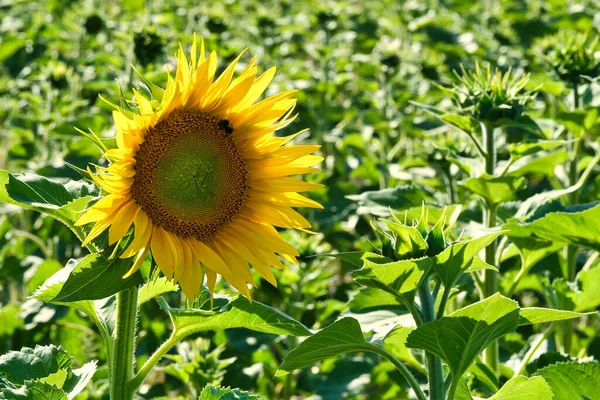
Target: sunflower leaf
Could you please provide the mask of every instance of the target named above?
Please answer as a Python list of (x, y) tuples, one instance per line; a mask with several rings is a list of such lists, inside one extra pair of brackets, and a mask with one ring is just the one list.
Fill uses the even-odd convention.
[(528, 400), (534, 398), (538, 400), (553, 400), (553, 392), (545, 379), (540, 376), (535, 376), (530, 378), (520, 375), (518, 375), (507, 381), (497, 393), (487, 400)]
[(536, 373), (543, 377), (550, 386), (554, 395), (553, 400), (563, 400), (582, 399), (586, 398), (593, 399), (597, 398), (598, 392), (600, 385), (600, 362), (596, 361), (586, 363), (570, 362), (562, 362), (550, 365), (541, 369)]
[(442, 252), (433, 258), (433, 269), (440, 278), (446, 287), (452, 287), (458, 278), (475, 262), (476, 266), (481, 264), (473, 259), (482, 250), (494, 241), (502, 232), (496, 232), (474, 239), (467, 241), (454, 243), (448, 247)]
[(285, 375), (297, 369), (310, 366), (319, 361), (342, 354), (352, 352), (380, 352), (384, 350), (371, 343), (367, 342), (364, 338), (360, 323), (355, 319), (348, 316), (337, 321), (306, 339), (297, 347), (286, 355), (276, 375), (277, 376)]
[(549, 322), (572, 319), (595, 314), (595, 312), (582, 313), (564, 310), (551, 309), (545, 308), (532, 307), (530, 308), (521, 308), (519, 312), (519, 318), (518, 325), (521, 326)]
[(172, 319), (177, 335), (184, 337), (197, 332), (211, 330), (235, 328), (245, 328), (256, 331), (280, 335), (301, 336), (311, 336), (311, 331), (301, 323), (275, 309), (256, 301), (250, 303), (245, 297), (239, 296), (228, 302), (218, 310), (209, 311), (198, 309), (184, 309), (170, 308), (164, 299), (160, 296), (157, 300), (161, 308), (169, 313)]
[(38, 211), (63, 221), (75, 221), (90, 200), (99, 194), (99, 189), (93, 185), (80, 181), (70, 181), (65, 184), (33, 174), (19, 174), (15, 175), (5, 170), (0, 170), (0, 202), (8, 203)]
[(405, 260), (383, 264), (377, 264), (365, 259), (362, 269), (353, 272), (353, 277), (356, 282), (362, 285), (380, 289), (399, 297), (406, 303), (412, 303), (414, 297), (423, 277), (430, 269), (432, 265), (432, 259), (425, 257), (425, 258)]
[(221, 386), (215, 386), (209, 383), (203, 389), (199, 396), (198, 400), (234, 400), (232, 399), (241, 400), (259, 400), (262, 398), (257, 396), (241, 390), (237, 389), (232, 389), (228, 387), (225, 388)]
[(143, 280), (139, 271), (126, 279), (122, 278), (131, 267), (131, 259), (116, 259), (111, 262), (104, 255), (97, 253), (88, 255), (80, 260), (72, 260), (62, 269), (46, 281), (46, 283), (34, 293), (34, 297), (46, 302), (55, 303), (69, 303), (103, 299), (123, 290), (142, 284)]
[(463, 308), (447, 316), (420, 326), (408, 335), (406, 347), (423, 349), (443, 359), (448, 365), (455, 379), (459, 379), (483, 349), (504, 335), (516, 330), (519, 316), (519, 308), (517, 302), (497, 294), (495, 294), (481, 301)]

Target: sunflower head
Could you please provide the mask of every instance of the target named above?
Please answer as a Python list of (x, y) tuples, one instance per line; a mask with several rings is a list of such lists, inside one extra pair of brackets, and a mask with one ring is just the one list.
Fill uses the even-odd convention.
[[(259, 100), (274, 76), (275, 67), (259, 75), (254, 58), (237, 78), (232, 78), (241, 54), (217, 78), (217, 57), (215, 51), (206, 56), (202, 40), (198, 52), (195, 36), (190, 62), (181, 47), (178, 54), (178, 67), (174, 78), (170, 76), (164, 92), (147, 81), (145, 87), (160, 94), (160, 101), (150, 101), (135, 90), (135, 102), (116, 108), (113, 114), (117, 130), (117, 147), (106, 151), (104, 157), (110, 161), (109, 167), (96, 167), (96, 174), (89, 170), (91, 177), (107, 193), (78, 220), (77, 225), (93, 224), (84, 245), (108, 229), (108, 244), (131, 238), (121, 258), (136, 257), (128, 275), (136, 271), (149, 251), (163, 274), (178, 281), (188, 299), (194, 299), (200, 291), (205, 275), (209, 289), (213, 290), (218, 274), (249, 298), (248, 283), (255, 284), (249, 266), (271, 283), (277, 285), (270, 267), (283, 268), (282, 259), (294, 262), (298, 252), (280, 237), (275, 227), (309, 229), (310, 223), (290, 207), (321, 207), (318, 203), (298, 193), (321, 187), (298, 179), (297, 175), (315, 171), (322, 158), (311, 154), (320, 147), (313, 145), (285, 145), (298, 134), (285, 137), (274, 136), (275, 132), (294, 121), (295, 91), (289, 91)], [(134, 234), (125, 236), (131, 228)]]
[(489, 124), (494, 127), (501, 126), (505, 120), (515, 120), (523, 116), (528, 106), (535, 98), (535, 92), (526, 89), (529, 79), (529, 74), (515, 73), (510, 70), (503, 72), (497, 68), (492, 72), (490, 65), (483, 69), (477, 63), (474, 70), (467, 70), (461, 66), (461, 75), (454, 71), (459, 81), (450, 88), (440, 88), (449, 95), (456, 109), (463, 114), (469, 115), (475, 121)]
[(554, 36), (547, 37), (542, 40), (539, 47), (543, 55), (553, 68), (562, 80), (571, 86), (583, 83), (585, 76), (594, 77), (600, 75), (600, 36), (594, 36), (587, 33), (568, 31), (561, 31)]

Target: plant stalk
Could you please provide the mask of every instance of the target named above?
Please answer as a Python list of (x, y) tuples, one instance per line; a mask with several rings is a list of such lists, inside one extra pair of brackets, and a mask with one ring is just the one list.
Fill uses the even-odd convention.
[[(483, 135), (485, 142), (486, 149), (485, 170), (488, 175), (495, 176), (496, 160), (496, 151), (494, 129), (486, 125), (482, 125), (484, 130)], [(484, 274), (484, 295), (486, 298), (494, 294), (498, 291), (498, 272), (487, 269)], [(497, 375), (498, 373), (498, 343), (494, 342), (484, 350), (484, 359), (487, 366)], [(487, 228), (493, 228), (496, 224), (496, 206), (489, 202), (485, 202), (483, 212), (483, 220)], [(492, 266), (496, 266), (496, 254), (497, 244), (494, 240), (485, 250), (485, 261)]]
[[(443, 400), (445, 395), (444, 384), (444, 379), (441, 359), (426, 351), (426, 357), (428, 373), (429, 387), (429, 400)], [(435, 318), (434, 304), (430, 289), (429, 281), (429, 277), (425, 277), (418, 290), (424, 322), (432, 322)]]
[(140, 387), (147, 376), (158, 362), (182, 337), (178, 335), (178, 331), (174, 330), (169, 337), (150, 357), (143, 365), (139, 370), (135, 376), (130, 382), (130, 386), (133, 391)]
[(112, 360), (109, 360), (110, 366), (110, 399), (129, 400), (133, 399), (134, 391), (130, 385), (133, 374), (134, 362), (134, 354), (135, 332), (137, 313), (137, 308), (138, 288), (136, 287), (117, 293), (117, 309), (115, 335), (114, 346), (112, 354)]
[[(421, 389), (419, 384), (412, 374), (405, 365), (392, 355), (388, 353), (379, 347), (375, 345), (370, 345), (368, 349), (382, 356), (392, 363), (399, 371), (404, 377), (407, 381), (415, 393), (418, 400), (427, 400), (427, 398)], [(433, 399), (430, 395), (430, 400)], [(443, 386), (443, 379), (442, 381), (442, 388)]]
[[(569, 139), (573, 140), (571, 159), (568, 166), (569, 187), (574, 185), (578, 182), (577, 167), (579, 159), (580, 141), (575, 138), (573, 132), (569, 132)], [(568, 282), (574, 282), (576, 277), (576, 263), (577, 247), (574, 245), (568, 245), (565, 254), (566, 262), (566, 277)], [(574, 321), (568, 320), (563, 323), (562, 331), (563, 335), (563, 351), (568, 354), (571, 350)], [(577, 82), (574, 82), (573, 89), (573, 102), (575, 111), (580, 108), (580, 101)], [(568, 194), (567, 198), (569, 205), (578, 204), (579, 190), (576, 190)]]

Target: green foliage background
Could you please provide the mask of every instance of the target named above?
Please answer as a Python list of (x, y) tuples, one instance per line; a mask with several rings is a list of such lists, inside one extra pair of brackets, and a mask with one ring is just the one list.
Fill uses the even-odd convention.
[[(194, 32), (204, 37), (208, 48), (219, 53), (221, 69), (244, 48), (257, 55), (263, 70), (275, 64), (278, 69), (269, 93), (298, 88), (298, 119), (282, 133), (311, 128), (303, 141), (322, 144), (323, 169), (307, 178), (326, 187), (312, 194), (326, 209), (306, 212), (318, 235), (284, 232), (301, 254), (300, 264), (277, 272), (278, 288), (260, 279), (255, 299), (282, 311), (312, 329), (322, 329), (344, 316), (358, 319), (364, 334), (379, 333), (407, 319), (407, 309), (391, 296), (359, 287), (351, 278), (357, 266), (345, 259), (313, 256), (317, 254), (372, 250), (378, 242), (368, 223), (376, 217), (388, 216), (390, 207), (418, 219), (422, 202), (430, 206), (429, 222), (433, 226), (444, 206), (463, 205), (454, 240), (463, 229), (465, 237), (476, 237), (481, 215), (477, 194), (497, 196), (499, 223), (509, 230), (510, 243), (550, 242), (553, 246), (529, 249), (525, 272), (515, 281), (521, 265), (516, 247), (509, 246), (499, 266), (501, 292), (519, 300), (521, 305), (592, 311), (598, 308), (600, 219), (595, 202), (600, 201), (600, 175), (593, 165), (585, 184), (577, 188), (579, 209), (568, 209), (565, 195), (523, 207), (535, 195), (570, 186), (564, 166), (570, 158), (567, 129), (584, 141), (579, 149), (579, 174), (593, 161), (599, 130), (600, 85), (589, 80), (580, 84), (582, 110), (575, 111), (570, 87), (553, 68), (543, 42), (548, 35), (576, 31), (597, 33), (600, 28), (600, 4), (593, 0), (479, 1), (265, 1), (215, 2), (138, 0), (128, 1), (51, 0), (44, 2), (1, 0), (0, 5), (0, 171), (29, 172), (62, 181), (82, 179), (78, 169), (101, 158), (100, 149), (74, 129), (89, 129), (107, 139), (114, 136), (110, 107), (99, 96), (118, 102), (121, 87), (126, 98), (140, 82), (131, 64), (158, 86), (166, 84), (166, 64), (174, 71), (174, 55), (180, 41), (187, 50)], [(405, 398), (408, 385), (392, 365), (374, 353), (342, 354), (288, 376), (274, 377), (286, 354), (298, 344), (296, 338), (238, 329), (199, 334), (176, 347), (140, 390), (143, 398), (200, 396), (207, 383), (244, 389), (268, 399), (287, 398), (293, 393), (330, 399), (372, 399)], [(74, 233), (59, 222), (36, 211), (0, 203), (0, 354), (37, 345), (61, 345), (73, 358), (74, 369), (96, 359), (100, 368), (78, 399), (107, 399), (106, 355), (98, 329), (77, 310), (29, 297), (70, 259), (86, 255)], [(473, 70), (476, 62), (532, 73), (527, 88), (539, 90), (527, 113), (535, 124), (505, 127), (497, 143), (499, 163), (507, 168), (507, 181), (491, 189), (480, 182), (466, 180), (483, 169), (467, 136), (459, 130), (425, 111), (416, 102), (446, 110), (453, 106), (442, 88), (458, 81), (452, 71)], [(154, 301), (143, 303), (135, 352), (142, 360), (168, 337), (169, 318)], [(510, 369), (545, 326), (524, 325), (500, 340), (503, 383), (511, 376)], [(600, 358), (599, 319), (595, 314), (576, 323), (571, 356)], [(577, 270), (585, 269), (573, 294), (557, 300), (566, 290), (561, 249), (568, 243), (578, 244)], [(558, 346), (552, 338), (526, 368), (531, 375), (552, 363), (571, 359), (556, 352)], [(449, 299), (451, 311), (479, 300), (473, 280), (467, 274), (458, 281), (460, 294)], [(473, 392), (489, 398), (494, 391), (480, 362), (466, 373)], [(584, 217), (570, 225), (549, 212), (588, 210)], [(518, 143), (541, 138), (557, 141), (534, 149)], [(186, 302), (178, 291), (164, 295), (170, 305)], [(406, 360), (420, 380), (423, 373), (420, 362)], [(559, 367), (539, 373), (547, 378), (560, 375)], [(0, 174), (4, 186), (10, 177)]]

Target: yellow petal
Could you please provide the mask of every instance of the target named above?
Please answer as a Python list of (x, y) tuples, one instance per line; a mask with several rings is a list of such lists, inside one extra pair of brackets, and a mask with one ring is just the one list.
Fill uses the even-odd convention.
[(163, 273), (168, 279), (172, 279), (175, 268), (176, 257), (174, 247), (168, 233), (159, 227), (154, 227), (153, 230), (151, 240), (151, 247), (152, 255), (158, 266)]
[(108, 242), (110, 246), (123, 237), (127, 232), (140, 208), (135, 201), (131, 201), (122, 206), (113, 219), (113, 222), (109, 232), (109, 238)]

